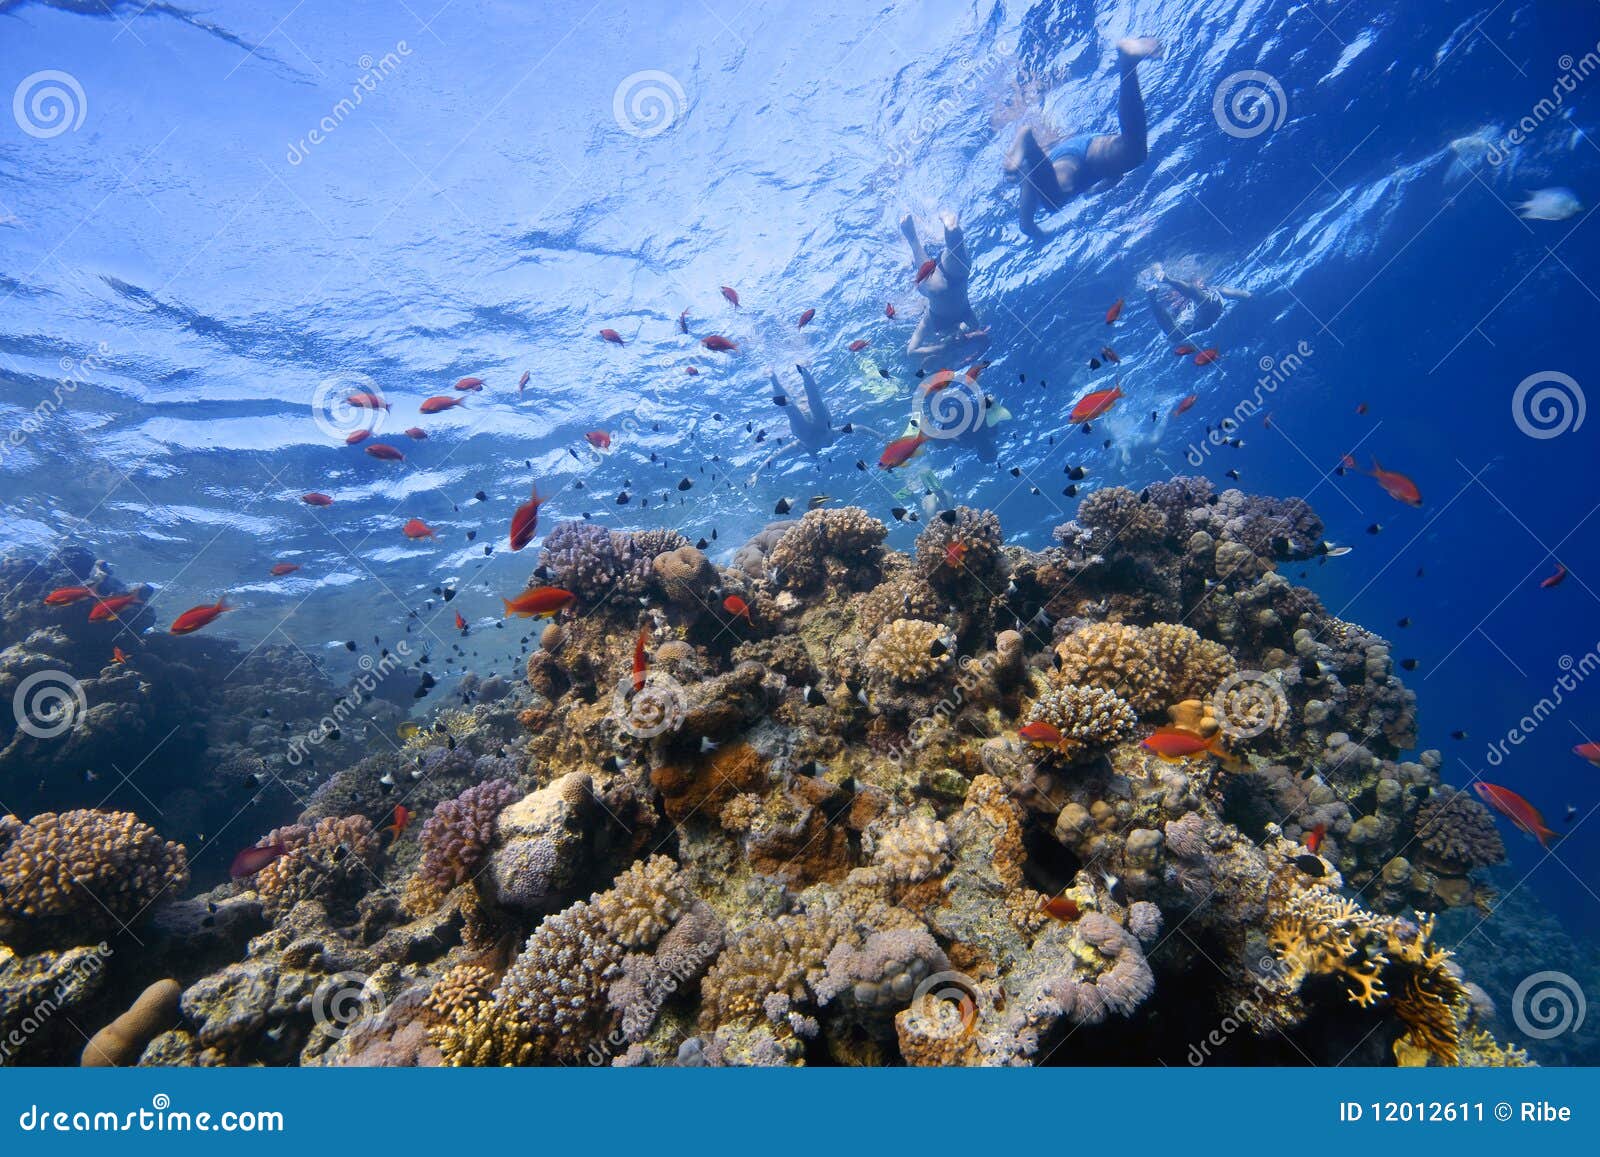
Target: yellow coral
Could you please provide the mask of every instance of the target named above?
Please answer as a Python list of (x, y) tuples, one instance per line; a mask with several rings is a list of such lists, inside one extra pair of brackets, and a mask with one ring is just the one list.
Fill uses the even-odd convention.
[(1193, 629), (1163, 622), (1144, 629), (1124, 624), (1101, 623), (1078, 629), (1056, 647), (1057, 667), (1061, 679), (1068, 684), (1096, 686), (1113, 691), (1142, 715), (1154, 714), (1179, 700), (1209, 696), (1220, 682), (1235, 670), (1234, 660), (1221, 645), (1201, 638)]
[(954, 640), (947, 629), (940, 624), (914, 619), (897, 619), (872, 639), (866, 650), (865, 665), (868, 672), (907, 685), (925, 682), (949, 666), (953, 660)]

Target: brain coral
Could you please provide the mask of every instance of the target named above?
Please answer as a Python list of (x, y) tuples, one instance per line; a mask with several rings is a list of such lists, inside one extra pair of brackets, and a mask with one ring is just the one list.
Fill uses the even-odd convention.
[(697, 587), (707, 584), (714, 579), (714, 573), (703, 553), (693, 545), (685, 544), (655, 555), (652, 562), (652, 570), (657, 580), (670, 599), (675, 602), (690, 603), (694, 598)]
[(827, 576), (826, 562), (830, 557), (852, 563), (874, 561), (887, 532), (886, 526), (859, 507), (811, 510), (784, 533), (767, 557), (768, 566), (777, 571), (780, 584), (791, 590), (808, 590), (819, 586)]
[(1058, 672), (1063, 683), (1105, 687), (1126, 700), (1141, 715), (1155, 714), (1184, 699), (1208, 697), (1235, 668), (1234, 660), (1220, 644), (1201, 639), (1192, 629), (1174, 624), (1159, 623), (1147, 628), (1105, 623), (1079, 628), (1060, 642), (1056, 649)]
[(135, 921), (163, 895), (177, 896), (190, 880), (184, 846), (166, 840), (131, 813), (84, 810), (40, 814), (25, 824), (14, 816), (0, 817), (0, 940), (72, 945)]
[(1455, 874), (1463, 874), (1473, 869), (1495, 865), (1505, 860), (1505, 849), (1493, 818), (1485, 807), (1465, 793), (1441, 786), (1418, 809), (1415, 820), (1416, 835), (1428, 861), (1440, 870)]
[(1030, 710), (1028, 722), (1044, 721), (1056, 727), (1065, 738), (1087, 746), (1100, 746), (1112, 744), (1131, 735), (1138, 725), (1138, 715), (1127, 702), (1103, 687), (1062, 684), (1054, 685), (1037, 699)]
[(954, 638), (943, 625), (914, 619), (897, 619), (873, 638), (866, 649), (865, 664), (868, 673), (886, 678), (905, 685), (912, 685), (924, 682), (949, 666), (953, 660)]

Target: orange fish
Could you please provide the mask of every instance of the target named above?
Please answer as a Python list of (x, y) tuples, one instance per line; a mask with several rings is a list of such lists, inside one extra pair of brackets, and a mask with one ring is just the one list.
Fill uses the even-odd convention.
[(685, 367), (685, 373), (690, 376), (698, 376), (700, 372), (694, 365), (689, 365)]
[(1484, 802), (1507, 818), (1520, 830), (1539, 841), (1542, 847), (1549, 849), (1551, 842), (1561, 838), (1548, 828), (1540, 812), (1524, 798), (1509, 789), (1485, 782), (1478, 782), (1473, 785), (1475, 791)]
[(395, 805), (392, 822), (381, 830), (391, 834), (394, 840), (398, 840), (407, 828), (412, 818), (412, 812), (403, 805)]
[(294, 572), (301, 569), (299, 564), (294, 564), (285, 562), (273, 565), (269, 573), (274, 577), (280, 577)]
[(454, 617), (455, 628), (459, 631), (465, 633), (468, 626), (467, 622), (459, 612), (455, 612)]
[(1348, 469), (1352, 470), (1357, 468), (1357, 463), (1351, 454), (1344, 454), (1341, 459), (1341, 465), (1344, 469)]
[(1419, 507), (1423, 504), (1420, 490), (1412, 480), (1403, 474), (1383, 469), (1374, 457), (1371, 475), (1390, 496), (1410, 506)]
[(1194, 356), (1194, 364), (1197, 366), (1205, 366), (1211, 364), (1220, 358), (1220, 352), (1215, 346), (1201, 351)]
[(513, 600), (502, 599), (505, 609), (504, 616), (539, 617), (552, 617), (571, 606), (577, 601), (575, 595), (568, 591), (551, 586), (541, 586), (523, 591)]
[(1074, 424), (1090, 421), (1107, 413), (1114, 405), (1117, 400), (1125, 396), (1118, 385), (1110, 389), (1094, 391), (1087, 394), (1076, 403), (1068, 419)]
[(800, 316), (797, 323), (797, 328), (804, 328), (814, 318), (816, 311), (814, 308), (807, 308)]
[(851, 352), (858, 352), (863, 349), (867, 348), (870, 343), (867, 339), (857, 339), (849, 343), (848, 350)]
[(1065, 896), (1044, 897), (1040, 905), (1040, 910), (1056, 919), (1066, 922), (1075, 921), (1080, 915), (1080, 909), (1076, 902)]
[(647, 626), (642, 627), (636, 640), (633, 656), (632, 669), (632, 683), (633, 689), (636, 693), (643, 690), (646, 681), (647, 665), (646, 647), (649, 631)]
[(427, 432), (419, 427), (409, 427), (403, 433), (415, 440), (422, 440), (428, 437)]
[(1221, 731), (1207, 739), (1184, 729), (1172, 727), (1159, 727), (1140, 744), (1164, 761), (1175, 762), (1201, 754), (1220, 755), (1222, 736)]
[(753, 626), (749, 606), (743, 598), (737, 595), (729, 595), (723, 601), (723, 607), (730, 614), (736, 617), (742, 617)]
[(111, 662), (115, 664), (126, 664), (129, 660), (129, 656), (119, 647), (114, 647)]
[(885, 308), (885, 317), (892, 319), (896, 317), (896, 311), (894, 305), (891, 303), (886, 303)]
[(97, 599), (88, 616), (89, 621), (108, 621), (117, 617), (128, 606), (140, 603), (140, 596), (135, 593)]
[(403, 534), (408, 538), (415, 540), (425, 538), (436, 538), (436, 530), (420, 519), (413, 517), (402, 528)]
[(368, 429), (357, 429), (348, 434), (345, 440), (347, 445), (354, 445), (359, 443), (371, 436), (372, 431)]
[(964, 542), (957, 540), (949, 543), (946, 547), (944, 553), (944, 564), (953, 569), (958, 568), (962, 565), (970, 547)]
[(484, 384), (483, 379), (473, 376), (460, 378), (453, 386), (458, 391), (473, 391), (477, 392), (483, 390)]
[(596, 430), (586, 433), (583, 437), (593, 446), (602, 450), (609, 449), (612, 443), (612, 439), (608, 432)]
[(47, 594), (43, 601), (46, 606), (66, 606), (88, 598), (96, 597), (95, 593), (89, 586), (69, 586), (55, 589)]
[(721, 292), (725, 299), (735, 306), (736, 308), (740, 306), (739, 296), (736, 290), (727, 286), (721, 286)]
[(1188, 356), (1197, 352), (1197, 348), (1189, 344), (1184, 344), (1177, 347), (1173, 350), (1173, 354), (1180, 357)]
[(880, 457), (878, 465), (882, 469), (893, 469), (903, 465), (919, 452), (928, 439), (926, 435), (920, 432), (915, 435), (902, 437), (889, 443)]
[(721, 335), (713, 334), (702, 339), (701, 343), (704, 348), (716, 352), (724, 352), (737, 351), (739, 347), (732, 341)]
[(388, 461), (401, 461), (405, 458), (402, 452), (390, 445), (381, 443), (374, 443), (366, 447), (366, 453), (375, 458)]
[(516, 552), (527, 546), (535, 536), (539, 509), (545, 500), (539, 496), (535, 487), (529, 501), (523, 504), (514, 512), (510, 527), (509, 544), (511, 551)]
[(465, 404), (465, 398), (450, 396), (433, 396), (424, 400), (420, 406), (420, 411), (424, 414), (432, 414), (444, 411)]
[(517, 386), (519, 394), (523, 392), (529, 381), (531, 376), (530, 371), (524, 370), (520, 377)]
[(1190, 394), (1180, 400), (1172, 412), (1172, 416), (1177, 416), (1186, 412), (1194, 406), (1198, 400), (1198, 395), (1194, 394)]
[(1567, 576), (1567, 568), (1563, 565), (1557, 562), (1555, 572), (1540, 582), (1540, 587), (1546, 589), (1555, 587), (1561, 584)]
[(1038, 720), (1027, 724), (1018, 731), (1018, 735), (1030, 744), (1064, 750), (1070, 745), (1059, 729), (1046, 721)]
[(223, 613), (232, 609), (226, 604), (224, 599), (220, 598), (215, 605), (203, 605), (192, 608), (182, 614), (170, 625), (169, 632), (175, 635), (183, 635), (195, 632), (213, 621)]
[(1600, 767), (1600, 743), (1588, 742), (1572, 747), (1573, 753), (1586, 760), (1595, 766)]
[(1125, 302), (1123, 298), (1118, 298), (1108, 310), (1105, 315), (1105, 323), (1109, 325), (1114, 324), (1118, 319), (1123, 310)]
[(301, 496), (302, 500), (305, 504), (321, 507), (331, 506), (333, 503), (333, 498), (325, 494), (318, 492), (309, 492)]
[(348, 395), (346, 402), (350, 405), (360, 408), (389, 410), (391, 406), (379, 396), (369, 392), (361, 392)]
[(1120, 364), (1120, 357), (1112, 347), (1107, 346), (1102, 348), (1101, 353), (1103, 359), (1110, 364)]
[(921, 264), (915, 274), (914, 280), (914, 284), (919, 285), (932, 275), (938, 267), (938, 260), (930, 258)]
[(1308, 851), (1313, 854), (1318, 854), (1326, 833), (1326, 823), (1319, 823), (1306, 835), (1305, 844)]
[(603, 328), (599, 331), (599, 335), (606, 341), (615, 344), (621, 345), (625, 344), (623, 338), (619, 332), (614, 329), (608, 328)]

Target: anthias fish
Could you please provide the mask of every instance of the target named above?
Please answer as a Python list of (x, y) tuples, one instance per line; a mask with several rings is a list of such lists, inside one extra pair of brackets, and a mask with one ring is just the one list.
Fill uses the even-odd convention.
[(576, 596), (571, 592), (552, 586), (541, 586), (526, 590), (513, 599), (502, 599), (505, 609), (505, 616), (534, 617), (551, 617), (576, 603)]
[(599, 336), (604, 340), (610, 343), (621, 345), (625, 344), (622, 336), (617, 330), (610, 328), (602, 328), (599, 332)]
[(197, 606), (183, 613), (169, 627), (170, 634), (181, 635), (192, 633), (206, 626), (222, 614), (232, 609), (225, 603), (225, 599), (220, 598), (215, 604)]
[(406, 522), (402, 528), (402, 532), (407, 538), (415, 540), (425, 538), (436, 538), (436, 530), (419, 518), (413, 517)]
[(919, 285), (928, 279), (938, 267), (938, 260), (930, 258), (921, 264), (914, 275), (914, 284)]
[(1094, 391), (1080, 398), (1071, 411), (1069, 419), (1074, 425), (1093, 420), (1107, 413), (1117, 401), (1125, 396), (1119, 385), (1109, 389)]
[(235, 880), (254, 875), (277, 859), (288, 854), (288, 849), (281, 841), (268, 845), (245, 848), (236, 855), (230, 865), (229, 872), (231, 878)]
[(83, 600), (96, 597), (94, 590), (87, 586), (70, 586), (55, 589), (48, 593), (43, 600), (45, 606), (67, 606)]
[(807, 308), (800, 316), (797, 323), (797, 328), (803, 328), (814, 319), (817, 311), (813, 308)]
[(612, 441), (610, 434), (606, 431), (596, 430), (585, 433), (584, 439), (592, 446), (598, 449), (605, 450), (610, 448)]
[(545, 499), (541, 498), (535, 487), (529, 500), (517, 508), (512, 517), (509, 535), (509, 545), (512, 552), (520, 551), (529, 544), (535, 536), (537, 528), (539, 510)]
[(387, 461), (400, 461), (404, 460), (404, 454), (395, 447), (382, 443), (374, 443), (366, 447), (366, 453), (374, 458)]
[(454, 388), (458, 391), (468, 391), (477, 392), (482, 390), (485, 384), (482, 378), (469, 376), (457, 380), (454, 384)]
[(323, 507), (332, 506), (334, 499), (328, 495), (318, 492), (309, 492), (302, 495), (301, 499), (305, 504), (314, 506)]
[(919, 452), (922, 447), (928, 440), (927, 436), (919, 432), (915, 435), (903, 437), (892, 441), (883, 451), (878, 464), (881, 469), (893, 469), (903, 465)]
[(1108, 325), (1114, 324), (1120, 316), (1124, 308), (1125, 302), (1124, 298), (1118, 298), (1107, 310), (1105, 316), (1105, 323)]
[(1475, 793), (1489, 806), (1504, 816), (1515, 826), (1526, 834), (1538, 840), (1542, 847), (1549, 849), (1552, 843), (1561, 837), (1548, 828), (1540, 812), (1524, 798), (1507, 788), (1481, 781), (1473, 785)]
[(444, 411), (465, 404), (465, 399), (460, 397), (441, 395), (427, 398), (420, 405), (420, 411), (424, 414), (432, 414)]
[(1221, 731), (1208, 738), (1180, 728), (1162, 726), (1141, 742), (1142, 746), (1166, 762), (1176, 762), (1202, 754), (1215, 755), (1222, 754), (1220, 749), (1222, 738)]
[(121, 611), (140, 602), (140, 596), (136, 593), (98, 599), (91, 609), (88, 617), (90, 621), (108, 621), (118, 617)]
[(712, 334), (702, 339), (701, 344), (704, 348), (716, 352), (730, 352), (739, 350), (738, 344), (719, 334)]

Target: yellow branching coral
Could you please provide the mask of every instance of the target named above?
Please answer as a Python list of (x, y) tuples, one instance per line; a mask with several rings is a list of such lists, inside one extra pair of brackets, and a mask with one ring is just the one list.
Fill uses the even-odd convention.
[(953, 663), (954, 638), (941, 624), (912, 619), (897, 619), (872, 639), (865, 652), (865, 666), (869, 673), (907, 686), (925, 682)]
[(1165, 623), (1142, 628), (1121, 624), (1101, 623), (1082, 628), (1067, 636), (1056, 648), (1058, 674), (1065, 683), (1101, 687), (1115, 692), (1143, 716), (1159, 713), (1178, 700), (1207, 697), (1235, 668), (1234, 660), (1221, 645), (1202, 639), (1191, 628)]

